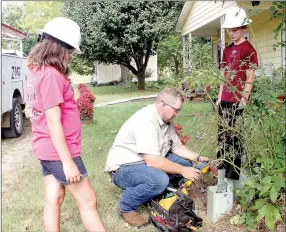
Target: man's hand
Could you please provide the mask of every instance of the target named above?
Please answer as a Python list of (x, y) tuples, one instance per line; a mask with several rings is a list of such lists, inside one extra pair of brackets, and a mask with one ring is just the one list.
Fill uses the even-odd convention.
[(80, 173), (76, 165), (72, 159), (71, 161), (67, 163), (63, 163), (63, 170), (66, 177), (67, 182), (70, 183), (75, 183), (80, 181)]
[(209, 160), (209, 158), (208, 157), (200, 156), (198, 158), (198, 162), (208, 162)]
[(215, 104), (216, 106), (220, 106), (218, 105), (222, 102), (219, 100), (217, 100)]
[(185, 165), (182, 169), (182, 170), (181, 174), (184, 178), (189, 179), (193, 181), (199, 178), (200, 172), (200, 171), (201, 170), (190, 167), (185, 167)]

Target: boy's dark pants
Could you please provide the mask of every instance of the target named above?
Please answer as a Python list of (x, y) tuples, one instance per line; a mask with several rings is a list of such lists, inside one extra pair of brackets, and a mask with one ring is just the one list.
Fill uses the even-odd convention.
[[(218, 131), (218, 144), (220, 147), (220, 149), (217, 153), (217, 158), (223, 158), (233, 163), (240, 168), (241, 166), (241, 158), (244, 152), (241, 142), (239, 138), (239, 132), (235, 130), (236, 121), (239, 116), (243, 113), (243, 109), (238, 108), (239, 103), (235, 103), (223, 101), (222, 100), (219, 106)], [(217, 168), (226, 170), (225, 174), (225, 178), (238, 180), (240, 171), (231, 164), (225, 161)]]

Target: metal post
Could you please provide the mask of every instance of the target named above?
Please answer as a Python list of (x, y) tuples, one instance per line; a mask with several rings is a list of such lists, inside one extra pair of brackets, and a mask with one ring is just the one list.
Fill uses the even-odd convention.
[(222, 193), (227, 191), (227, 183), (224, 181), (226, 180), (225, 177), (225, 169), (218, 169), (218, 176), (217, 191), (215, 192), (220, 193)]

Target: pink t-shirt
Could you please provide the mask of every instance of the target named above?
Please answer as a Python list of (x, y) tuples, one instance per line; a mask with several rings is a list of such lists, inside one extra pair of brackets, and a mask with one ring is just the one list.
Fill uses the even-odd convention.
[(68, 80), (66, 80), (64, 76), (54, 68), (49, 66), (35, 72), (31, 70), (27, 82), (27, 98), (26, 107), (28, 107), (30, 118), (32, 125), (32, 143), (33, 153), (39, 160), (52, 160), (50, 161), (61, 160), (52, 142), (47, 124), (47, 118), (46, 120), (45, 110), (61, 105), (61, 122), (63, 127), (67, 145), (72, 156), (72, 158), (79, 156), (81, 152), (81, 128), (80, 117), (77, 104), (74, 98), (74, 92), (72, 87)]

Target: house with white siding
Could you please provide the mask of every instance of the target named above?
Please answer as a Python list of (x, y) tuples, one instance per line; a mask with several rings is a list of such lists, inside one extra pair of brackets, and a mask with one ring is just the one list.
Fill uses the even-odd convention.
[[(122, 71), (120, 65), (114, 65), (110, 64), (108, 65), (101, 63), (95, 62), (95, 74), (96, 80), (98, 84), (102, 84), (107, 83), (113, 81), (121, 81), (122, 77), (121, 72)], [(150, 72), (150, 74), (151, 74), (149, 78), (146, 78), (146, 81), (156, 81), (158, 80), (157, 69), (157, 55), (150, 57), (147, 66), (146, 71)], [(135, 62), (131, 62), (131, 63), (136, 69), (136, 65)], [(136, 81), (135, 77), (133, 81)]]
[(253, 22), (248, 27), (248, 32), (245, 36), (255, 48), (258, 54), (260, 68), (257, 72), (257, 75), (264, 73), (270, 77), (271, 77), (273, 68), (278, 68), (285, 64), (285, 49), (277, 48), (275, 52), (271, 46), (281, 40), (275, 40), (273, 31), (279, 24), (279, 20), (277, 19), (270, 20), (269, 8), (273, 2), (266, 2), (260, 1), (259, 4), (253, 7), (251, 1), (187, 1), (184, 5), (176, 24), (176, 31), (181, 33), (184, 46), (183, 45), (184, 53), (184, 70), (191, 70), (189, 52), (191, 45), (192, 38), (199, 37), (212, 37), (213, 57), (217, 64), (221, 61), (221, 55), (224, 48), (231, 43), (231, 41), (226, 31), (221, 26), (223, 22), (225, 13), (231, 8), (237, 6), (242, 7)]

